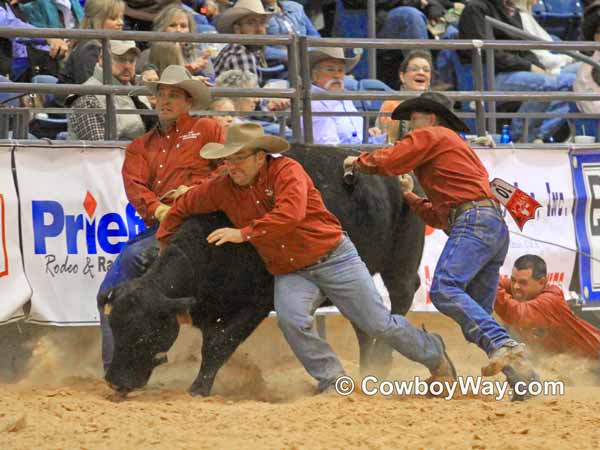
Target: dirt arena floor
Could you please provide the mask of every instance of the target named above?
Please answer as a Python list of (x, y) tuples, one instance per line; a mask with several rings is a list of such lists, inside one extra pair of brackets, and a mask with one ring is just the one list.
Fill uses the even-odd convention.
[[(296, 361), (284, 341), (273, 319), (268, 319), (240, 349), (218, 377), (212, 398), (192, 398), (186, 392), (199, 364), (194, 351), (201, 339), (195, 330), (185, 326), (169, 356), (170, 362), (156, 370), (147, 389), (130, 394), (126, 402), (116, 403), (109, 400), (110, 391), (100, 377), (98, 329), (48, 329), (49, 333), (35, 344), (35, 357), (24, 379), (12, 384), (0, 384), (0, 450), (37, 449), (366, 449), (574, 449), (600, 448), (600, 385), (584, 362), (561, 358), (541, 361), (541, 374), (545, 380), (562, 380), (566, 383), (564, 396), (540, 396), (525, 402), (511, 402), (508, 396), (498, 401), (486, 395), (462, 397), (447, 400), (417, 396), (368, 396), (357, 392), (345, 398), (337, 394), (314, 395), (314, 383)], [(481, 351), (465, 343), (456, 325), (437, 313), (411, 313), (409, 317), (414, 324), (426, 323), (428, 329), (443, 333), (460, 375), (477, 375), (486, 358)], [(344, 362), (349, 373), (358, 378), (356, 339), (350, 326), (341, 317), (328, 317), (328, 338)], [(402, 380), (429, 376), (426, 369), (395, 356), (394, 368), (388, 380)]]

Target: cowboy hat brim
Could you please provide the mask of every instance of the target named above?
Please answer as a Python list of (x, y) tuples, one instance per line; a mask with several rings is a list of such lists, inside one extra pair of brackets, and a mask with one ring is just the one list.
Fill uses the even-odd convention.
[(333, 56), (323, 52), (317, 50), (311, 51), (309, 49), (309, 62), (311, 69), (315, 65), (324, 60), (331, 59), (343, 60), (345, 64), (345, 69), (346, 73), (351, 72), (354, 67), (360, 62), (361, 55), (356, 55), (352, 57), (337, 58)]
[(165, 85), (178, 87), (186, 91), (192, 98), (192, 110), (206, 110), (210, 105), (212, 98), (207, 86), (201, 80), (189, 80), (184, 80), (176, 82), (160, 81), (144, 81), (144, 84), (150, 88), (155, 96), (158, 91), (160, 85)]
[(395, 120), (410, 120), (411, 112), (427, 112), (436, 114), (449, 128), (459, 133), (470, 133), (469, 127), (457, 116), (450, 110), (438, 102), (426, 98), (416, 97), (402, 102), (392, 113), (391, 118)]
[(249, 15), (257, 15), (269, 18), (275, 14), (273, 13), (259, 13), (249, 9), (241, 7), (238, 8), (232, 7), (217, 16), (214, 21), (214, 25), (219, 33), (229, 34), (233, 34), (233, 24), (242, 18)]
[(290, 149), (289, 143), (285, 140), (276, 136), (261, 136), (245, 144), (230, 144), (206, 143), (200, 151), (200, 156), (205, 159), (221, 159), (232, 155), (242, 150), (261, 150), (270, 153), (283, 153)]

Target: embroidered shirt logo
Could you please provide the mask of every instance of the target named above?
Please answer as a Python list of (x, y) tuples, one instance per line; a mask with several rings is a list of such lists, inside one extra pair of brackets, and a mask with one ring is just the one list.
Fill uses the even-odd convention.
[(274, 193), (272, 189), (268, 188), (265, 189), (265, 194), (270, 197), (272, 197)]
[(201, 136), (201, 134), (202, 133), (198, 132), (189, 131), (184, 135), (179, 138), (182, 140), (195, 139)]

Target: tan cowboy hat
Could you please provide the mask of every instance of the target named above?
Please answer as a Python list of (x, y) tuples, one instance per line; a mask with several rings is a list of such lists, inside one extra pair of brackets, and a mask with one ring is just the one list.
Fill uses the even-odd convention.
[(144, 81), (144, 84), (150, 88), (155, 96), (161, 84), (162, 85), (168, 85), (178, 87), (186, 91), (192, 98), (192, 110), (204, 110), (208, 108), (212, 99), (208, 88), (203, 81), (194, 79), (190, 73), (185, 67), (177, 65), (169, 65), (162, 73), (158, 81)]
[(329, 59), (334, 59), (344, 61), (346, 73), (349, 73), (359, 62), (361, 55), (356, 55), (353, 57), (345, 57), (343, 48), (331, 47), (324, 48), (324, 47), (309, 48), (309, 59), (310, 67), (312, 68), (321, 61)]
[(269, 18), (274, 14), (272, 13), (267, 13), (265, 10), (261, 0), (239, 0), (235, 5), (217, 16), (214, 22), (215, 27), (219, 33), (234, 33), (233, 28), (233, 24), (248, 15), (258, 15), (265, 16)]
[(276, 136), (265, 135), (264, 131), (262, 126), (257, 123), (245, 123), (233, 124), (227, 128), (226, 135), (225, 144), (211, 143), (204, 145), (200, 152), (201, 157), (207, 159), (218, 159), (225, 158), (242, 150), (261, 150), (268, 153), (282, 153), (290, 149), (290, 144), (285, 140)]

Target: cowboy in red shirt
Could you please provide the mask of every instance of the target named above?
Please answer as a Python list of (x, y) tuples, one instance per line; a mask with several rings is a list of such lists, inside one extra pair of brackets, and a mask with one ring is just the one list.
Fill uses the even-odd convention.
[(306, 369), (318, 382), (318, 392), (333, 389), (336, 380), (346, 372), (331, 348), (317, 333), (313, 321), (313, 313), (328, 297), (341, 313), (374, 338), (382, 339), (405, 356), (428, 367), (434, 378), (455, 378), (455, 373), (440, 336), (416, 328), (402, 316), (391, 314), (384, 305), (371, 276), (349, 238), (343, 233), (338, 219), (325, 207), (321, 195), (301, 165), (294, 160), (277, 154), (289, 150), (289, 144), (279, 137), (265, 136), (261, 126), (253, 123), (231, 125), (227, 131), (225, 145), (206, 144), (200, 154), (207, 159), (223, 159), (229, 172), (193, 188), (177, 199), (159, 227), (157, 235), (162, 247), (188, 216), (221, 210), (225, 212), (235, 227), (214, 230), (207, 238), (208, 242), (218, 245), (249, 242), (254, 246), (270, 271), (275, 277), (275, 308), (280, 326), (289, 344)]
[[(156, 108), (159, 120), (157, 127), (136, 139), (127, 146), (122, 172), (125, 190), (129, 200), (149, 228), (125, 244), (103, 280), (98, 293), (105, 292), (124, 281), (141, 276), (158, 252), (158, 244), (155, 235), (158, 225), (174, 199), (193, 186), (212, 176), (210, 162), (199, 156), (198, 149), (210, 142), (224, 142), (223, 128), (214, 119), (190, 117), (189, 110), (207, 109), (211, 100), (209, 90), (202, 81), (194, 80), (185, 67), (172, 65), (164, 70), (159, 81), (146, 84), (154, 91), (157, 101)], [(100, 313), (103, 340), (102, 344), (103, 362), (106, 370), (112, 359), (113, 347), (112, 334), (102, 310)]]
[[(394, 176), (405, 174), (413, 170), (428, 197), (423, 199), (412, 192), (404, 192), (405, 200), (428, 225), (447, 231), (448, 239), (436, 267), (430, 291), (430, 298), (437, 309), (455, 320), (461, 327), (465, 338), (486, 352), (490, 360), (488, 365), (482, 369), (482, 375), (493, 375), (503, 370), (512, 384), (521, 381), (528, 383), (538, 378), (524, 354), (524, 344), (517, 343), (493, 318), (492, 312), (500, 268), (506, 256), (509, 240), (508, 230), (498, 206), (491, 193), (488, 173), (476, 154), (458, 134), (470, 132), (466, 124), (452, 112), (452, 102), (441, 93), (427, 92), (401, 103), (392, 114), (392, 120), (410, 120), (411, 133), (392, 147), (363, 153), (358, 157), (347, 157), (344, 166), (364, 173)], [(525, 399), (515, 395), (514, 400)]]
[(494, 308), (499, 317), (529, 345), (549, 353), (567, 353), (596, 360), (600, 357), (600, 330), (578, 317), (572, 312), (564, 298), (562, 290), (557, 286), (547, 284), (546, 262), (540, 257), (535, 255), (523, 255), (515, 261), (510, 279), (505, 278), (500, 281)]

